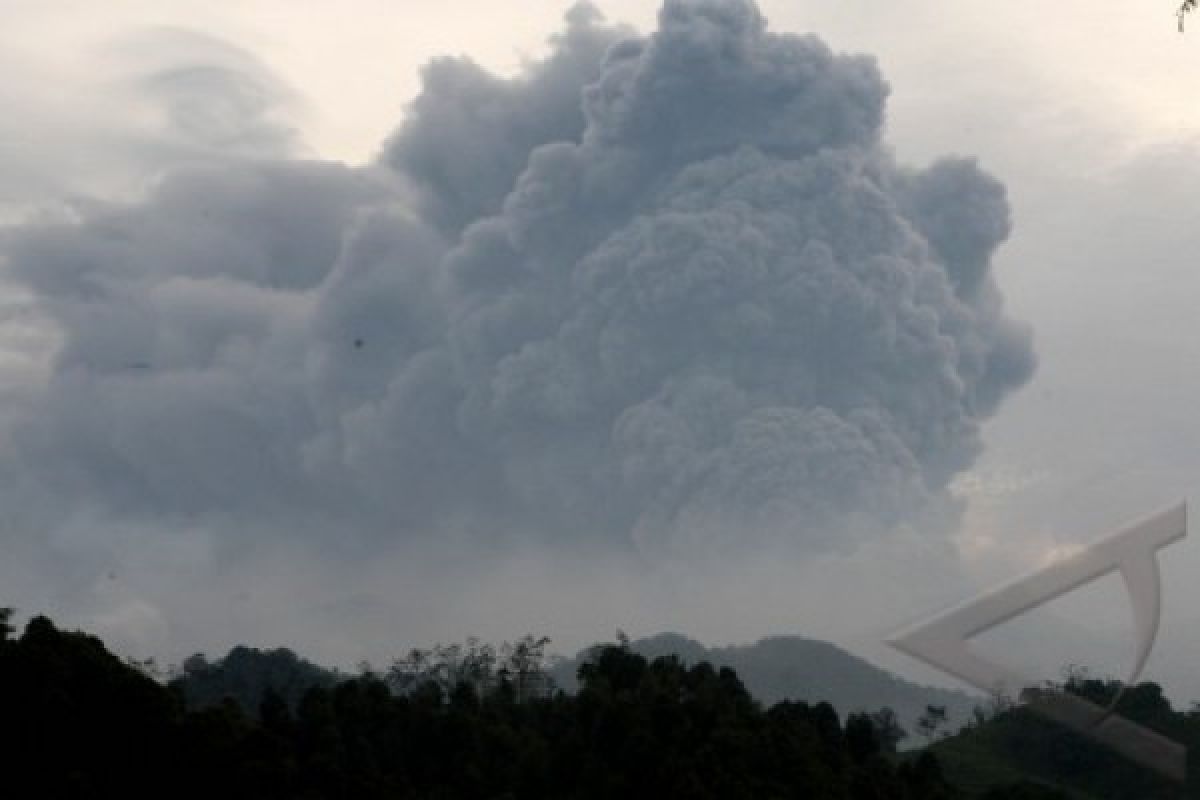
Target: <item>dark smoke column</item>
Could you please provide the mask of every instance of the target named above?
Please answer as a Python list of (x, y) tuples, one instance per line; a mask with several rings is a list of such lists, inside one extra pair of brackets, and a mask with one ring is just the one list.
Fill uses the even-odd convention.
[(219, 160), (170, 173), (140, 205), (82, 207), (76, 221), (33, 224), (0, 239), (9, 277), (22, 283), (63, 338), (50, 378), (11, 417), (0, 462), (7, 507), (26, 515), (10, 531), (60, 531), (64, 547), (102, 564), (129, 529), (177, 531), (180, 545), (210, 536), (217, 552), (271, 536), (326, 543), (352, 540), (374, 554), (381, 539), (468, 546), (473, 555), (504, 552), (516, 539), (559, 548), (638, 548), (649, 555), (790, 547), (801, 553), (847, 552), (904, 524), (933, 533), (955, 522), (947, 484), (979, 454), (981, 425), (1034, 369), (1030, 333), (1007, 318), (991, 269), (992, 253), (1010, 231), (1004, 188), (970, 161), (953, 159), (918, 172), (899, 167), (881, 141), (887, 89), (872, 58), (836, 55), (816, 37), (772, 34), (755, 6), (743, 0), (668, 0), (650, 36), (606, 24), (586, 5), (573, 9), (549, 56), (512, 80), (495, 77), (466, 59), (439, 59), (424, 69), (424, 90), (373, 166), (248, 158)]
[[(1034, 361), (1028, 331), (1007, 319), (989, 267), (992, 252), (1010, 231), (1004, 188), (968, 160), (945, 161), (921, 173), (898, 168), (880, 141), (887, 89), (872, 58), (836, 56), (816, 37), (771, 34), (754, 4), (740, 0), (667, 0), (653, 36), (612, 41), (579, 94), (561, 90), (610, 32), (578, 8), (555, 56), (520, 82), (500, 82), (452, 61), (432, 65), (414, 115), (392, 140), (386, 159), (418, 179), (432, 221), (449, 234), (451, 249), (443, 264), (447, 353), (462, 381), (454, 431), (490, 458), (505, 510), (541, 529), (629, 534), (648, 548), (789, 541), (810, 548), (851, 548), (857, 538), (946, 511), (946, 483), (979, 452), (979, 427), (1005, 394), (1029, 379)], [(463, 188), (494, 186), (514, 140), (529, 148), (511, 189), (494, 210), (464, 223)], [(491, 114), (494, 125), (446, 109)]]

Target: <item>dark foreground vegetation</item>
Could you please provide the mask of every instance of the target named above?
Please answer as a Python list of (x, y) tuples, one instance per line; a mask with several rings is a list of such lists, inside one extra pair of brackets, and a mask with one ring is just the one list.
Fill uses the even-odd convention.
[(1174, 711), (1157, 684), (1145, 683), (1123, 689), (1120, 682), (1089, 677), (1084, 672), (1070, 675), (1060, 688), (1086, 698), (1098, 706), (1109, 707), (1115, 702), (1116, 712), (1185, 746), (1189, 752), (1188, 781), (1182, 786), (1112, 754), (1108, 749), (1062, 726), (1047, 721), (1025, 707), (1012, 707), (931, 746), (949, 779), (959, 787), (972, 792), (1022, 778), (1070, 788), (1063, 797), (1073, 800), (1180, 800), (1200, 796), (1200, 710)]
[[(248, 664), (283, 685), (265, 687), (198, 660), (167, 685), (111, 654), (92, 635), (58, 630), (47, 618), (33, 618), (19, 638), (0, 612), (0, 675), (5, 780), (11, 797), (460, 798), (789, 798), (853, 800), (971, 798), (1044, 800), (1090, 796), (1058, 793), (1035, 782), (1063, 764), (1050, 763), (1039, 776), (1015, 766), (1013, 750), (1029, 730), (1037, 733), (1028, 748), (1076, 750), (1010, 711), (919, 753), (896, 754), (900, 731), (888, 713), (855, 713), (842, 720), (830, 704), (782, 702), (766, 708), (753, 700), (732, 670), (666, 656), (649, 660), (621, 643), (597, 647), (578, 670), (579, 690), (569, 695), (535, 679), (543, 641), (526, 640), (500, 656), (485, 647), (433, 663), (417, 652), (387, 672), (332, 678), (294, 657), (235, 650), (243, 675)], [(993, 771), (964, 789), (944, 778), (941, 750), (959, 774), (978, 761)], [(257, 708), (247, 709), (230, 695), (217, 700), (222, 684), (261, 698)], [(1066, 760), (1080, 770), (1107, 768), (1084, 755)], [(1138, 791), (1158, 791), (1143, 781)]]
[(661, 657), (652, 663), (618, 645), (602, 649), (580, 669), (580, 692), (520, 697), (514, 680), (501, 680), (482, 694), (465, 680), (447, 693), (433, 681), (398, 696), (382, 678), (360, 677), (306, 692), (292, 712), (282, 696), (268, 695), (257, 715), (246, 714), (235, 702), (187, 712), (180, 696), (107, 652), (98, 638), (60, 631), (46, 618), (35, 618), (18, 639), (7, 638), (0, 647), (0, 685), (4, 686), (6, 781), (34, 788), (37, 797), (472, 798), (909, 798), (927, 800), (953, 796), (931, 755), (898, 765), (886, 757), (867, 717), (855, 717), (844, 727), (831, 706), (781, 703), (766, 711), (753, 702), (733, 672)]

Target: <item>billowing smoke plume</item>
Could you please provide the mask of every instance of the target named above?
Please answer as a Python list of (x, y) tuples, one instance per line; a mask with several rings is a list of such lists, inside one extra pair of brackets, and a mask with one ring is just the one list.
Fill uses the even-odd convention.
[(245, 535), (263, 529), (335, 539), (454, 539), (499, 546), (514, 540), (632, 544), (647, 553), (791, 543), (810, 552), (840, 551), (947, 504), (946, 485), (979, 453), (979, 426), (1033, 369), (1030, 336), (1007, 318), (988, 267), (1010, 228), (1004, 189), (968, 160), (948, 160), (920, 172), (897, 167), (881, 138), (887, 88), (872, 58), (836, 55), (816, 37), (773, 34), (749, 0), (666, 0), (656, 33), (644, 37), (604, 24), (589, 7), (576, 7), (548, 57), (513, 80), (498, 79), (465, 59), (433, 62), (409, 116), (371, 168), (244, 159), (175, 172), (138, 206), (89, 209), (78, 221), (24, 227), (6, 241), (8, 268), (62, 331), (63, 343), (45, 391), (14, 413), (5, 442), (10, 480), (64, 526), (83, 510), (107, 519), (193, 526)]

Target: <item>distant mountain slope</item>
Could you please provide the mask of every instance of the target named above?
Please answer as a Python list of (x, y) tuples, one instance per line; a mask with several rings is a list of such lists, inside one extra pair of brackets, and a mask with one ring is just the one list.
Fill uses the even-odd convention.
[[(664, 633), (631, 642), (631, 649), (648, 658), (674, 654), (686, 662), (710, 661), (714, 666), (732, 667), (756, 700), (768, 705), (787, 699), (828, 702), (841, 711), (874, 710), (890, 706), (909, 733), (927, 705), (945, 706), (953, 728), (965, 721), (980, 699), (964, 692), (923, 686), (902, 679), (828, 642), (796, 636), (770, 636), (753, 644), (710, 648), (681, 634)], [(569, 690), (576, 686), (575, 672), (587, 653), (586, 649), (575, 658), (556, 665), (553, 675), (558, 685)]]
[[(665, 633), (631, 642), (631, 649), (649, 659), (674, 654), (690, 665), (703, 661), (734, 669), (754, 698), (767, 706), (786, 699), (830, 703), (842, 713), (890, 707), (910, 735), (927, 705), (945, 706), (951, 729), (965, 722), (980, 699), (962, 692), (918, 685), (898, 677), (827, 642), (795, 636), (771, 636), (751, 645), (711, 648), (677, 633)], [(254, 715), (268, 687), (275, 690), (293, 707), (308, 688), (330, 686), (349, 676), (319, 667), (284, 649), (269, 651), (237, 646), (226, 656), (212, 663), (198, 656), (184, 662), (181, 676), (174, 681), (192, 708), (211, 707), (229, 696)], [(553, 666), (552, 675), (557, 686), (571, 692), (577, 687), (576, 673), (587, 651)], [(921, 743), (911, 736), (904, 744), (911, 746)]]

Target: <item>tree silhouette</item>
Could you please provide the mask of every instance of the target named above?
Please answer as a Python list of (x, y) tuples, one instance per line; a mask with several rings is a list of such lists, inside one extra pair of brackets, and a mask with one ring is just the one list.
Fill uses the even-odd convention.
[(917, 721), (917, 732), (928, 741), (932, 741), (937, 734), (947, 723), (947, 712), (945, 706), (928, 705), (925, 711)]
[(899, 743), (909, 735), (900, 724), (894, 711), (887, 706), (870, 715), (871, 722), (875, 729), (881, 747), (884, 752), (893, 754), (897, 751)]

